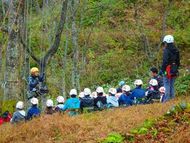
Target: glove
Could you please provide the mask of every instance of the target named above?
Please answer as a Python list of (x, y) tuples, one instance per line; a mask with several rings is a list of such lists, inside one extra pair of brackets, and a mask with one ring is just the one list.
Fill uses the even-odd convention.
[(39, 75), (38, 80), (39, 78), (39, 82), (43, 82), (45, 79), (45, 73), (41, 73), (43, 74)]

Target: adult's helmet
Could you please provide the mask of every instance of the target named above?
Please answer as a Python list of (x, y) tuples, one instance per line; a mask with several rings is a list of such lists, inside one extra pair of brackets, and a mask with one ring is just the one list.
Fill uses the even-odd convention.
[(84, 91), (84, 95), (86, 96), (87, 95), (91, 95), (91, 90), (89, 88), (85, 88)]
[(109, 94), (110, 93), (114, 95), (118, 92), (117, 91), (115, 88), (110, 88), (109, 90)]
[(104, 89), (102, 87), (98, 87), (96, 90), (97, 93), (104, 93)]
[(22, 101), (18, 101), (16, 105), (16, 108), (19, 109), (23, 109), (24, 107), (24, 103)]
[(63, 96), (58, 96), (57, 98), (57, 102), (60, 103), (64, 103), (64, 101), (65, 101)]
[(137, 79), (136, 81), (135, 79), (134, 85), (138, 86), (143, 85), (143, 83), (141, 79)]
[(122, 91), (129, 92), (131, 89), (129, 85), (125, 85), (122, 87)]
[(163, 42), (170, 43), (174, 43), (174, 37), (171, 35), (166, 35), (163, 40)]
[(46, 106), (49, 107), (53, 107), (53, 100), (49, 99), (46, 101)]
[(36, 72), (39, 72), (39, 69), (37, 67), (33, 67), (32, 69), (31, 67), (30, 73), (32, 74)]
[(119, 86), (124, 86), (125, 85), (125, 81), (120, 81), (119, 84)]
[(31, 100), (31, 104), (34, 105), (38, 105), (39, 102), (37, 98), (33, 97)]
[(70, 95), (77, 95), (77, 90), (75, 89), (71, 89), (70, 91)]
[(151, 79), (149, 82), (150, 85), (154, 86), (158, 86), (158, 81), (155, 79)]

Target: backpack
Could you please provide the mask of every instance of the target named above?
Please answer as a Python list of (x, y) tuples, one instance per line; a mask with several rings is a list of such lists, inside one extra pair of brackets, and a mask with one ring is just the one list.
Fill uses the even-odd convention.
[(167, 78), (171, 79), (172, 78), (177, 77), (179, 75), (178, 68), (179, 64), (178, 66), (179, 63), (178, 63), (180, 59), (179, 58), (179, 52), (175, 47), (174, 49), (170, 50), (172, 49), (168, 50), (169, 52), (169, 63), (166, 68), (166, 74)]
[(166, 71), (167, 75), (166, 73), (167, 78), (171, 79), (172, 78), (177, 77), (179, 74), (178, 70), (178, 66), (174, 63), (172, 63), (172, 64), (167, 66), (166, 69)]

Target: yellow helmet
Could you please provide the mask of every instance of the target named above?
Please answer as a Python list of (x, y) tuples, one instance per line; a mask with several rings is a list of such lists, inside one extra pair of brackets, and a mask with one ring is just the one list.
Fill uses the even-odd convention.
[(33, 67), (33, 69), (32, 67), (30, 71), (31, 73), (32, 74), (40, 71), (39, 70), (37, 67)]

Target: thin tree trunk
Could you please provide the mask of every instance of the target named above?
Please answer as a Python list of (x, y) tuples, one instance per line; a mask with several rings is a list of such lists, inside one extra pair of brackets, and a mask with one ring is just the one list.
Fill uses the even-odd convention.
[(79, 54), (78, 39), (78, 33), (76, 25), (76, 14), (78, 3), (78, 1), (77, 0), (73, 0), (71, 1), (72, 17), (72, 38), (73, 54), (74, 54), (73, 57), (73, 66), (72, 79), (72, 83), (73, 87), (77, 89), (78, 90), (80, 90), (79, 77), (78, 64), (79, 58)]
[(67, 64), (67, 57), (68, 43), (69, 34), (68, 27), (68, 15), (66, 18), (66, 27), (65, 25), (66, 29), (66, 38), (64, 50), (64, 54), (62, 60), (62, 66), (63, 64), (62, 73), (62, 80), (61, 81), (62, 83), (61, 86), (62, 84), (61, 89), (61, 94), (65, 99), (66, 97), (66, 89), (65, 91), (66, 87), (65, 79)]

